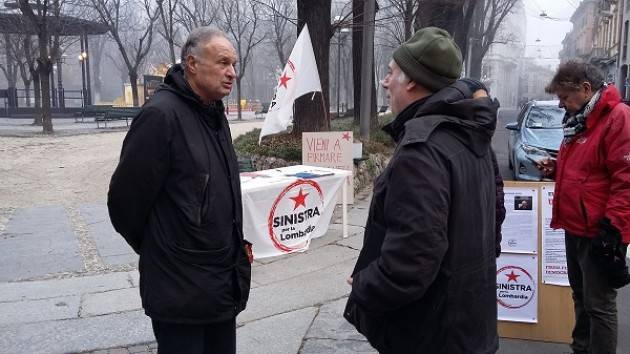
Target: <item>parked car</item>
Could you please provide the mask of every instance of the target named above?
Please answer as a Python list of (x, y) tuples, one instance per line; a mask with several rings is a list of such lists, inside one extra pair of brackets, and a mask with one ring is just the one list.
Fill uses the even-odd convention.
[(558, 107), (559, 101), (554, 101), (530, 101), (523, 106), (515, 122), (507, 124), (505, 128), (509, 130), (508, 142), (509, 164), (515, 180), (534, 181), (541, 181), (543, 176), (534, 163), (548, 157), (556, 158), (563, 137), (562, 121), (566, 110)]

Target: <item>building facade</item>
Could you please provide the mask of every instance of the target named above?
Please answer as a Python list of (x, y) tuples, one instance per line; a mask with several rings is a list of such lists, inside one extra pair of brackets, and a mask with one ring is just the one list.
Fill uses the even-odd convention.
[(519, 93), (519, 84), (520, 64), (525, 52), (525, 41), (527, 25), (523, 2), (520, 0), (515, 4), (511, 13), (506, 17), (497, 34), (501, 39), (492, 45), (483, 59), (482, 68), (482, 80), (488, 87), (492, 96), (498, 99), (502, 107), (509, 108), (517, 108), (521, 100)]

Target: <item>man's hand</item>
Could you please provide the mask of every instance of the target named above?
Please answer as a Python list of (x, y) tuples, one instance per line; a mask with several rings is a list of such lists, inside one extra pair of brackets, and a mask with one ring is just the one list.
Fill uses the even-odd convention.
[(352, 286), (353, 280), (353, 278), (352, 277), (348, 277), (346, 280), (347, 284), (351, 286)]
[(542, 172), (543, 176), (548, 177), (553, 176), (555, 173), (556, 164), (556, 160), (552, 158), (547, 157), (535, 163), (537, 168)]
[(252, 264), (254, 259), (253, 255), (252, 246), (251, 244), (246, 242), (245, 245), (245, 247), (248, 258), (249, 263)]

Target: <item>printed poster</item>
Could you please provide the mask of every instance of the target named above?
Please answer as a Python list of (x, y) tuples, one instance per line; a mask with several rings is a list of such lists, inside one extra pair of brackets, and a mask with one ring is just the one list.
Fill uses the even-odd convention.
[(550, 226), (552, 215), (552, 205), (554, 190), (554, 184), (549, 184), (541, 187), (542, 215), (542, 283), (552, 285), (565, 286), (569, 286), (565, 249), (564, 230), (560, 229), (552, 229)]
[(506, 217), (502, 227), (502, 243), (501, 241), (502, 252), (515, 253), (523, 253), (536, 254), (538, 249), (537, 245), (538, 225), (538, 189), (534, 188), (512, 187), (505, 186), (504, 191), (504, 200), (506, 211)]
[(498, 320), (505, 321), (532, 323), (538, 323), (538, 318), (537, 314), (538, 306), (538, 269), (537, 255), (525, 254), (510, 254), (502, 253), (497, 260), (497, 281), (496, 290), (498, 314)]

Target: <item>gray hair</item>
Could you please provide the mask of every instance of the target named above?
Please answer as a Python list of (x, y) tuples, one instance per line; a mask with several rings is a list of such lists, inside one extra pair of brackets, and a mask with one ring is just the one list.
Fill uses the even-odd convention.
[(186, 58), (190, 55), (196, 56), (200, 55), (200, 47), (209, 42), (216, 37), (222, 37), (227, 39), (227, 35), (223, 32), (214, 28), (208, 26), (204, 26), (193, 29), (188, 36), (185, 43), (182, 47), (181, 52), (181, 65), (185, 67), (186, 63)]

